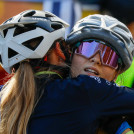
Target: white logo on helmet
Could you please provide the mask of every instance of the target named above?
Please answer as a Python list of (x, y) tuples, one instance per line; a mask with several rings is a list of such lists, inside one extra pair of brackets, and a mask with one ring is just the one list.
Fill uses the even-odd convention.
[(43, 18), (31, 18), (34, 20), (39, 21), (43, 21), (47, 19)]

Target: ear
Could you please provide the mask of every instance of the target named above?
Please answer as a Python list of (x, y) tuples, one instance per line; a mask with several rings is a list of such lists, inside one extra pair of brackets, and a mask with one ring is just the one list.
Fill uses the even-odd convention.
[(59, 42), (56, 42), (55, 53), (56, 51), (57, 56), (58, 56), (64, 60), (65, 62), (66, 58), (64, 54), (61, 49)]

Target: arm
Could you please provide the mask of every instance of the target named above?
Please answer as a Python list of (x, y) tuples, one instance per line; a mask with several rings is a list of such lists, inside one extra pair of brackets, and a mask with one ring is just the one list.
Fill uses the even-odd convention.
[[(109, 117), (113, 115), (121, 115), (132, 113), (134, 113), (134, 91), (131, 89), (124, 87), (120, 87), (118, 86), (114, 83), (109, 82), (103, 79), (97, 77), (81, 76), (80, 75), (80, 79), (77, 80), (78, 86), (82, 87), (82, 89), (86, 90), (88, 95), (89, 95), (89, 101), (94, 112), (94, 114), (96, 114), (99, 119), (103, 119), (103, 117)], [(120, 134), (121, 134), (124, 132), (125, 134), (127, 130), (129, 130), (126, 125)], [(117, 126), (117, 127), (114, 132), (115, 133), (118, 128), (123, 121), (122, 119)]]
[[(115, 115), (124, 115), (134, 113), (134, 90), (131, 89), (126, 87), (120, 87), (118, 86), (114, 83), (107, 81), (104, 79), (97, 77), (90, 77), (89, 81), (88, 79), (87, 81), (85, 76), (85, 79), (86, 83), (90, 83), (86, 85), (88, 87), (85, 87), (87, 90), (89, 97), (90, 102), (92, 105), (92, 107), (96, 113), (97, 114), (99, 114), (99, 117), (105, 117)], [(84, 81), (84, 78), (83, 79)]]

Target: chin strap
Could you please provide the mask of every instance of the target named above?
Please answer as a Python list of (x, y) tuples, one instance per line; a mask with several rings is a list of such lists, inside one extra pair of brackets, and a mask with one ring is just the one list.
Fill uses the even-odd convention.
[(63, 79), (61, 75), (55, 72), (49, 71), (43, 71), (35, 73), (35, 76), (46, 74), (54, 74), (58, 75), (61, 79)]

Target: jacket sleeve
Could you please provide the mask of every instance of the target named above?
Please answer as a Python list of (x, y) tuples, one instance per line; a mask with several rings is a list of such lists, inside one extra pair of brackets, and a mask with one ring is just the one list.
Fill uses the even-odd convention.
[(0, 85), (0, 92), (1, 90), (3, 86), (4, 85)]
[[(129, 128), (131, 130), (132, 130), (131, 126), (127, 123), (129, 122), (124, 121), (119, 127), (115, 134), (122, 134), (125, 130)], [(130, 131), (129, 130), (129, 132), (130, 132)]]
[(110, 116), (114, 115), (118, 115), (120, 114), (124, 115), (132, 113), (134, 113), (134, 90), (133, 90), (130, 88), (124, 87), (120, 87), (115, 84), (115, 83), (107, 81), (104, 79), (98, 77), (92, 76), (87, 76), (81, 75), (83, 76), (80, 76), (83, 82), (83, 83), (85, 82), (84, 86), (87, 91), (87, 92), (89, 96), (89, 100), (91, 104), (93, 109), (95, 112), (97, 116), (101, 117), (105, 116), (105, 117), (110, 115)]

